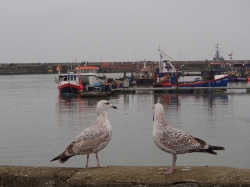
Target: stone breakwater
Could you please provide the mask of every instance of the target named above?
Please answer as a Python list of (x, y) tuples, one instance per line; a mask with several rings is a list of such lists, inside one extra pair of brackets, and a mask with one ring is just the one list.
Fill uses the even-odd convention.
[[(26, 74), (40, 74), (57, 73), (57, 66), (60, 65), (61, 67), (61, 72), (62, 72), (66, 73), (68, 69), (74, 68), (80, 64), (78, 63), (51, 63), (43, 65), (35, 63), (31, 64), (25, 63), (27, 64), (23, 64), (17, 63), (11, 66), (7, 66), (7, 64), (0, 64), (0, 75)], [(131, 73), (132, 71), (135, 72), (137, 68), (137, 63), (133, 62), (112, 62), (108, 63), (108, 62), (103, 63), (99, 62), (93, 62), (88, 64), (91, 65), (99, 67), (99, 73), (121, 73), (126, 72)], [(192, 71), (199, 71), (207, 67), (207, 63), (204, 63), (204, 61), (176, 61), (171, 63), (179, 70), (184, 70), (184, 69), (180, 67), (184, 64), (185, 64), (185, 70)], [(148, 66), (154, 68), (158, 67), (158, 62), (148, 61), (147, 67)], [(139, 68), (143, 68), (143, 62), (139, 62), (138, 64)]]
[(111, 166), (107, 168), (92, 168), (88, 169), (55, 167), (37, 167), (15, 166), (0, 166), (0, 187), (25, 187), (29, 186), (36, 187), (52, 187), (56, 186), (65, 187), (74, 187), (87, 186), (91, 187), (98, 186), (107, 186), (111, 187), (116, 186), (126, 187), (159, 186), (184, 187), (216, 187), (229, 187), (236, 186), (243, 187), (250, 186), (250, 169), (241, 169), (226, 167), (183, 167), (179, 166), (173, 174), (167, 176), (160, 174), (162, 168), (154, 166)]

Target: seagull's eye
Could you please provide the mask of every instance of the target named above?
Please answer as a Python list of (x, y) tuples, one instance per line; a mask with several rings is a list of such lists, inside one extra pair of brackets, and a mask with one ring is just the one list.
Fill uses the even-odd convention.
[(109, 105), (109, 103), (105, 103), (108, 105)]

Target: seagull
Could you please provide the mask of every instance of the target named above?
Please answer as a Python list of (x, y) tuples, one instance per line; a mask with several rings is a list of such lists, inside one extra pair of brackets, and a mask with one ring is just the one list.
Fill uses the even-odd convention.
[(97, 167), (107, 167), (105, 166), (100, 166), (99, 160), (98, 157), (98, 152), (107, 146), (111, 139), (112, 132), (112, 128), (110, 122), (108, 118), (107, 110), (110, 108), (117, 109), (117, 107), (111, 104), (106, 100), (102, 100), (97, 103), (96, 110), (98, 117), (97, 115), (96, 121), (93, 125), (89, 127), (80, 133), (70, 145), (66, 148), (64, 152), (50, 161), (51, 162), (57, 160), (61, 163), (63, 163), (67, 161), (70, 157), (78, 155), (87, 155), (86, 169), (87, 168), (89, 168), (88, 164), (89, 158), (89, 154), (94, 153), (95, 153), (97, 162)]
[(153, 127), (153, 139), (156, 146), (161, 150), (168, 153), (172, 154), (173, 156), (172, 166), (168, 169), (164, 170), (166, 171), (161, 173), (167, 175), (168, 175), (173, 173), (176, 168), (177, 153), (178, 154), (182, 154), (196, 152), (200, 152), (212, 154), (216, 155), (217, 153), (213, 151), (216, 150), (225, 150), (224, 147), (218, 146), (212, 146), (210, 145), (206, 142), (187, 133), (174, 128), (168, 124), (164, 116), (164, 109), (162, 104), (158, 103), (156, 103), (153, 107), (154, 113), (153, 122), (154, 120)]

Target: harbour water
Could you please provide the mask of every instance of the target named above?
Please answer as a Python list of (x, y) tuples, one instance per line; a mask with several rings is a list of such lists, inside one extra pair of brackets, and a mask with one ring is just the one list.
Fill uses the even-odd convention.
[[(118, 94), (104, 98), (117, 106), (117, 110), (108, 110), (109, 117), (113, 130), (112, 138), (107, 147), (99, 152), (99, 160), (102, 165), (143, 166), (161, 166), (172, 165), (172, 155), (163, 152), (155, 146), (152, 137), (153, 114), (152, 107), (155, 102), (161, 102), (164, 106), (166, 119), (170, 125), (187, 132), (214, 145), (224, 146), (226, 151), (218, 151), (218, 155), (213, 155), (201, 153), (192, 153), (178, 156), (177, 166), (225, 166), (250, 169), (250, 94), (244, 94), (245, 90), (232, 90), (225, 93), (197, 94), (154, 94), (145, 92), (138, 94)], [(50, 162), (50, 160), (61, 153), (74, 139), (81, 131), (94, 123), (96, 115), (95, 108), (100, 98), (80, 98), (76, 96), (60, 96), (54, 81), (55, 75), (12, 75), (0, 76), (0, 120), (0, 165), (41, 166), (80, 167), (85, 167), (86, 156), (76, 156), (71, 158), (63, 165), (58, 162)], [(90, 166), (96, 166), (95, 156), (90, 154)], [(250, 83), (230, 83), (231, 86), (250, 86)], [(122, 77), (122, 73), (114, 76)]]

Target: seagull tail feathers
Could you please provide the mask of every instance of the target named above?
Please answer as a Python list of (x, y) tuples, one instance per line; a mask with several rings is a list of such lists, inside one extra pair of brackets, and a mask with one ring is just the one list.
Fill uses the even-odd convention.
[(50, 162), (57, 160), (59, 160), (60, 163), (63, 163), (67, 161), (71, 156), (67, 156), (65, 152), (63, 152), (63, 153), (51, 160)]
[(211, 146), (210, 144), (209, 149), (214, 150), (225, 150), (225, 148), (220, 146)]
[(213, 151), (216, 150), (225, 150), (225, 148), (220, 146), (213, 146), (209, 145), (208, 149), (198, 149), (197, 152), (202, 152), (212, 154), (217, 155), (217, 152)]

